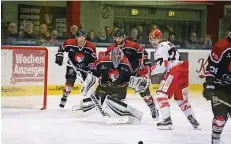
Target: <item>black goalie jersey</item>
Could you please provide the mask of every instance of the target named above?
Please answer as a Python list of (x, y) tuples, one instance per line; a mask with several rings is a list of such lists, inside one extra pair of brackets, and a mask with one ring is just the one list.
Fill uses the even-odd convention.
[(215, 85), (217, 87), (226, 87), (231, 88), (231, 40), (228, 38), (224, 38), (216, 43), (213, 47), (210, 55), (208, 59), (208, 64), (207, 69), (208, 73), (206, 75), (206, 83), (209, 84)]

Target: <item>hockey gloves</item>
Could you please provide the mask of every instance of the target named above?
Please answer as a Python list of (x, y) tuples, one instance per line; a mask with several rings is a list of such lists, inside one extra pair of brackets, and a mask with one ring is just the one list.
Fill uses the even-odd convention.
[(215, 91), (215, 86), (213, 85), (209, 85), (205, 83), (204, 82), (203, 87), (204, 87), (203, 94), (202, 94), (205, 99), (208, 100), (212, 100), (213, 96), (215, 96), (214, 89)]
[(139, 77), (131, 76), (128, 86), (129, 87), (134, 89), (136, 93), (144, 92), (148, 87), (149, 83), (148, 79), (144, 77)]
[(87, 66), (82, 62), (80, 63), (76, 63), (76, 67), (82, 69), (86, 68)]
[(62, 52), (58, 52), (55, 56), (56, 56), (55, 63), (59, 65), (60, 66), (62, 66), (63, 61), (63, 57), (64, 57)]

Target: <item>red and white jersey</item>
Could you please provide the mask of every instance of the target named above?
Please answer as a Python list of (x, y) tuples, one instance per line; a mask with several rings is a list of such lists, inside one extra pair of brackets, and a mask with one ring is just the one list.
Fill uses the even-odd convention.
[(168, 41), (164, 41), (160, 43), (159, 43), (154, 54), (155, 64), (156, 65), (152, 66), (152, 70), (151, 75), (153, 75), (161, 73), (166, 73), (170, 71), (171, 69), (179, 64), (180, 64), (184, 61), (180, 61), (180, 55), (176, 48), (175, 49), (175, 45)]

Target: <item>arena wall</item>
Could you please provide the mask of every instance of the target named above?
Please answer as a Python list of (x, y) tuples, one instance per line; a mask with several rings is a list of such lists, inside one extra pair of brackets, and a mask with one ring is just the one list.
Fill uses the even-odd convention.
[[(184, 60), (188, 60), (189, 62), (189, 87), (190, 91), (202, 91), (202, 85), (205, 79), (204, 77), (205, 73), (205, 69), (207, 64), (207, 59), (210, 51), (208, 50), (194, 50), (178, 49), (181, 54)], [(57, 47), (47, 47), (48, 51), (48, 95), (61, 95), (62, 93), (63, 87), (65, 83), (65, 74), (66, 70), (65, 65), (61, 66), (58, 66), (55, 62), (55, 55), (57, 52)], [(12, 61), (12, 57), (8, 57), (7, 60), (2, 63), (1, 70), (1, 76), (5, 78), (6, 74), (10, 77), (12, 72), (12, 67), (6, 67), (12, 65), (13, 59)], [(23, 89), (27, 89), (28, 88), (33, 89), (33, 85), (29, 85), (25, 82), (17, 86), (15, 89), (21, 89), (21, 91), (15, 93), (23, 94)], [(11, 95), (11, 90), (9, 90), (9, 85), (4, 85), (3, 81), (2, 83), (2, 95)], [(73, 92), (72, 90), (72, 95), (75, 94), (79, 93), (81, 86), (80, 82), (77, 79)], [(154, 77), (152, 77), (153, 87), (154, 91), (158, 86), (158, 81), (160, 81), (159, 75)], [(153, 57), (154, 49), (149, 48), (145, 49), (147, 50), (149, 58), (153, 61)], [(106, 46), (105, 48), (99, 47), (101, 48), (97, 48), (97, 55), (100, 51), (101, 52), (106, 50)], [(3, 62), (3, 53), (1, 53), (2, 59)], [(133, 90), (129, 90), (130, 93)]]

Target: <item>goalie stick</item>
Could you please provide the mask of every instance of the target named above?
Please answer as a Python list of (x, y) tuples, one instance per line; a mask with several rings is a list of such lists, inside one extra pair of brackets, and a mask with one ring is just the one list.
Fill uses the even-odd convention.
[[(103, 109), (99, 103), (99, 102), (93, 93), (91, 96), (90, 94), (90, 98), (93, 102), (95, 106), (99, 111), (100, 113), (103, 117), (105, 122), (109, 124), (123, 123), (127, 123), (128, 121), (129, 120), (125, 117), (124, 119), (123, 117), (119, 118), (113, 118), (108, 115), (107, 114)], [(89, 72), (82, 69), (76, 67), (69, 58), (67, 58), (67, 62), (64, 64), (66, 65), (73, 68), (76, 73), (78, 73), (80, 71), (85, 73), (90, 74)]]

